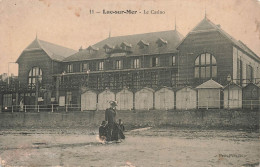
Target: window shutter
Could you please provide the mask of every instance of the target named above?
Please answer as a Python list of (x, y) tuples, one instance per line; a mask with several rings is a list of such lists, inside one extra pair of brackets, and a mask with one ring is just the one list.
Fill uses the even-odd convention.
[(153, 57), (150, 57), (150, 67), (152, 67), (152, 61)]
[(174, 65), (171, 63), (173, 63), (172, 58), (172, 56), (169, 56), (169, 66), (170, 66)]
[(131, 62), (131, 68), (135, 67), (134, 66), (134, 59), (131, 59), (130, 64)]

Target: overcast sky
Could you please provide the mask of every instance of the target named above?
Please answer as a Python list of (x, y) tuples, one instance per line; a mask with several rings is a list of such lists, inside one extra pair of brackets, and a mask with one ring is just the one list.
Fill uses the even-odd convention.
[[(8, 62), (15, 62), (23, 50), (34, 40), (37, 32), (39, 39), (77, 50), (82, 46), (84, 48), (108, 37), (111, 28), (111, 36), (127, 35), (158, 31), (173, 30), (176, 16), (177, 30), (184, 36), (204, 18), (206, 8), (207, 17), (214, 23), (219, 25), (228, 33), (238, 40), (242, 41), (247, 45), (259, 56), (260, 54), (260, 0), (144, 0), (140, 1), (134, 0), (71, 0), (0, 0), (0, 74), (8, 71)], [(103, 10), (127, 10), (127, 9), (139, 11), (136, 15), (118, 14), (102, 14)], [(164, 11), (166, 14), (143, 14), (143, 10), (149, 11), (154, 10)], [(10, 64), (10, 72), (17, 74), (17, 69), (14, 64)], [(91, 9), (96, 12), (100, 11), (100, 14), (90, 14)]]

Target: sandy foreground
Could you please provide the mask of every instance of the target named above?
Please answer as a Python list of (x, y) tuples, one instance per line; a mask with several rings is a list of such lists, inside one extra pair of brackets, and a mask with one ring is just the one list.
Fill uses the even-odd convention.
[(161, 166), (165, 167), (172, 166), (176, 167), (187, 166), (199, 167), (224, 166), (234, 166), (238, 167), (243, 166), (247, 167), (252, 166), (259, 166), (260, 148), (259, 137), (259, 133), (255, 132), (251, 132), (228, 130), (217, 130), (179, 129), (171, 127), (172, 128), (145, 128), (129, 131), (125, 133), (127, 138), (120, 143), (107, 144), (103, 144), (98, 140), (97, 133), (97, 129), (88, 130), (84, 129), (33, 129), (1, 130), (0, 135), (0, 166), (86, 166), (101, 167), (105, 166), (118, 167), (156, 167)]

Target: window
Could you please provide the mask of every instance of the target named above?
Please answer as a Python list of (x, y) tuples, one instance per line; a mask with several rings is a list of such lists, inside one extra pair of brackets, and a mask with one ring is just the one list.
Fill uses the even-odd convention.
[(100, 63), (99, 61), (98, 67), (99, 72), (100, 71), (104, 70), (104, 62), (102, 61)]
[(153, 57), (152, 60), (152, 67), (156, 67), (159, 66), (159, 58), (157, 57)]
[(140, 68), (140, 63), (139, 58), (135, 58), (137, 59), (134, 59), (133, 66), (133, 68)]
[(73, 65), (72, 64), (68, 64), (67, 67), (67, 71), (68, 73), (72, 73), (73, 71)]
[(89, 70), (89, 66), (88, 63), (82, 63), (81, 66), (81, 72), (87, 72)]
[(31, 86), (34, 86), (36, 83), (36, 81), (41, 82), (42, 80), (42, 70), (38, 67), (33, 67), (29, 72), (28, 80), (28, 84)]
[(12, 106), (12, 94), (4, 94), (3, 97), (3, 107), (8, 107)]
[(105, 51), (107, 53), (111, 51), (111, 48), (107, 48), (106, 46)]
[(172, 66), (176, 65), (176, 56), (172, 56), (172, 60), (171, 63), (172, 61)]
[(72, 92), (66, 92), (66, 103), (67, 105), (71, 105), (72, 103)]
[(208, 53), (203, 53), (196, 58), (195, 63), (195, 70), (194, 68), (195, 74), (195, 78), (210, 78), (217, 77), (217, 69), (216, 60), (214, 56)]
[(116, 62), (115, 67), (117, 69), (122, 69), (122, 60), (116, 60), (115, 64)]
[(248, 81), (246, 82), (252, 82), (254, 78), (253, 75), (253, 67), (251, 65), (247, 65), (246, 68), (246, 78)]

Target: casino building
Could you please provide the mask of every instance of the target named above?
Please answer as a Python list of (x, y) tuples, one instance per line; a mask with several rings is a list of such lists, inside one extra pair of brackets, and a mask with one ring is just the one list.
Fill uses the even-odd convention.
[(41, 40), (37, 38), (22, 52), (17, 61), (19, 65), (19, 86), (14, 89), (10, 89), (2, 90), (1, 97), (1, 103), (4, 108), (7, 97), (17, 104), (22, 97), (26, 104), (38, 105), (43, 104), (47, 105), (54, 102), (60, 103), (81, 105), (81, 94), (86, 91), (90, 90), (98, 94), (106, 90), (112, 91), (116, 94), (122, 90), (126, 89), (134, 93), (144, 88), (154, 91), (164, 88), (169, 88), (173, 90), (177, 90), (186, 86), (193, 88), (211, 79), (222, 85), (228, 85), (227, 77), (231, 77), (233, 82), (242, 87), (246, 86), (249, 82), (259, 86), (260, 80), (260, 58), (242, 42), (235, 39), (223, 30), (220, 25), (213, 24), (206, 16), (202, 21), (189, 32), (185, 37), (178, 32), (176, 28), (174, 30), (122, 36), (110, 37), (86, 48), (81, 48), (77, 51), (63, 47)]

